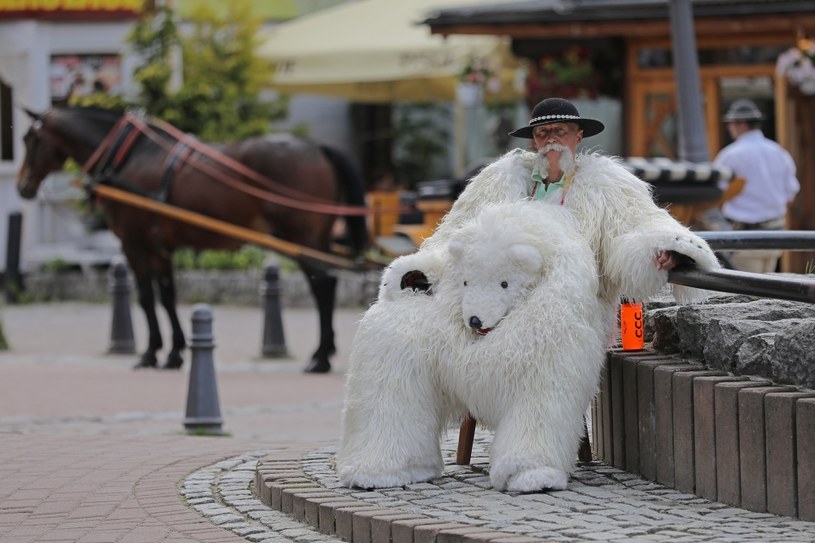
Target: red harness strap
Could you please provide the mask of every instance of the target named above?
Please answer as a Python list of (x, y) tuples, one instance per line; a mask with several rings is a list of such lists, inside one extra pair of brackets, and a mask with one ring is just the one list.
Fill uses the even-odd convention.
[(102, 163), (101, 169), (97, 174), (105, 175), (110, 167), (115, 170), (122, 165), (135, 142), (144, 132), (146, 125), (142, 120), (130, 113), (126, 113), (113, 127), (82, 168), (85, 173), (89, 174)]
[(103, 140), (90, 157), (82, 166), (82, 170), (86, 173), (89, 174), (99, 161), (104, 153), (108, 151), (109, 146), (116, 140), (122, 130), (126, 127), (129, 122), (129, 118), (125, 115), (120, 119), (108, 133)]

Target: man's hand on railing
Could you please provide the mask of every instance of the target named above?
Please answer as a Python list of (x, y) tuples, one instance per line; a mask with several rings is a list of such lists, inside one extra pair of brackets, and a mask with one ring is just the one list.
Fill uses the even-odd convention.
[(669, 271), (676, 267), (679, 262), (679, 255), (672, 251), (660, 251), (655, 258), (655, 264), (657, 269), (662, 270)]

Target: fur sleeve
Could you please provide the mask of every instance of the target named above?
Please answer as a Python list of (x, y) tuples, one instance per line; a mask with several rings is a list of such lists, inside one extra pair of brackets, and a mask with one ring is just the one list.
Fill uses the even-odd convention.
[[(667, 284), (668, 272), (656, 268), (654, 259), (661, 250), (673, 251), (691, 260), (701, 269), (715, 269), (719, 267), (717, 258), (706, 242), (678, 222), (667, 211), (654, 204), (648, 185), (631, 174), (614, 161), (607, 166), (602, 166), (610, 183), (599, 187), (598, 194), (602, 199), (603, 218), (601, 227), (604, 231), (601, 237), (603, 273), (608, 281), (617, 286), (622, 296), (633, 299), (644, 300), (658, 292)], [(685, 303), (703, 300), (707, 295), (705, 291), (673, 285), (673, 293), (678, 302)]]
[[(717, 259), (704, 240), (695, 235), (676, 221), (666, 213), (645, 217), (643, 223), (614, 237), (609, 237), (605, 271), (611, 277), (616, 278), (622, 295), (635, 300), (644, 300), (660, 291), (667, 282), (669, 272), (655, 268), (654, 259), (661, 250), (674, 251), (693, 261), (699, 269), (715, 269), (719, 267)], [(688, 303), (702, 300), (708, 296), (704, 291), (672, 284), (674, 296), (679, 303)]]

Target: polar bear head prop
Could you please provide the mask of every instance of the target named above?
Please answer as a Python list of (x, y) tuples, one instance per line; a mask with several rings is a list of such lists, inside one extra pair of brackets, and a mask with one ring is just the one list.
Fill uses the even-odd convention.
[[(460, 278), (462, 316), (466, 325), (480, 335), (485, 335), (495, 327), (514, 306), (540, 279), (544, 265), (543, 257), (534, 247), (526, 243), (524, 239), (510, 239), (499, 234), (484, 240), (466, 240), (459, 236), (451, 241), (448, 248), (454, 268), (462, 271)], [(503, 255), (501, 259), (494, 258), (499, 254)], [(482, 217), (490, 221), (492, 216)], [(477, 241), (475, 245), (467, 241)]]
[(538, 202), (521, 201), (516, 203), (486, 206), (478, 216), (451, 237), (448, 248), (450, 258), (449, 273), (454, 277), (448, 282), (460, 291), (461, 315), (465, 325), (479, 335), (485, 335), (494, 329), (520, 301), (528, 298), (532, 290), (548, 277), (553, 268), (564, 268), (568, 273), (568, 263), (574, 255), (569, 253), (575, 236), (574, 226), (567, 210)]

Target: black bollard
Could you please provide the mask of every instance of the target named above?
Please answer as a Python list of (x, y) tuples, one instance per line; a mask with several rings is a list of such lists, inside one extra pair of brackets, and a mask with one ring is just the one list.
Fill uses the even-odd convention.
[(7, 246), (5, 277), (4, 283), (6, 300), (10, 305), (19, 302), (19, 293), (22, 288), (20, 269), (20, 256), (22, 225), (22, 214), (19, 212), (11, 212), (8, 217)]
[(276, 265), (270, 264), (265, 267), (264, 278), (259, 288), (264, 308), (264, 321), (262, 351), (261, 356), (265, 358), (283, 358), (289, 355), (286, 347), (281, 313), (279, 273)]
[(112, 302), (112, 315), (110, 341), (108, 352), (114, 354), (131, 354), (135, 352), (135, 343), (131, 317), (130, 297), (131, 291), (127, 266), (122, 262), (117, 262), (112, 267), (109, 274), (109, 286)]
[(186, 411), (184, 425), (188, 433), (216, 435), (223, 434), (221, 417), (218, 397), (213, 355), (214, 343), (212, 328), (213, 313), (207, 304), (197, 304), (193, 309), (192, 317), (191, 356), (191, 367), (189, 378)]

